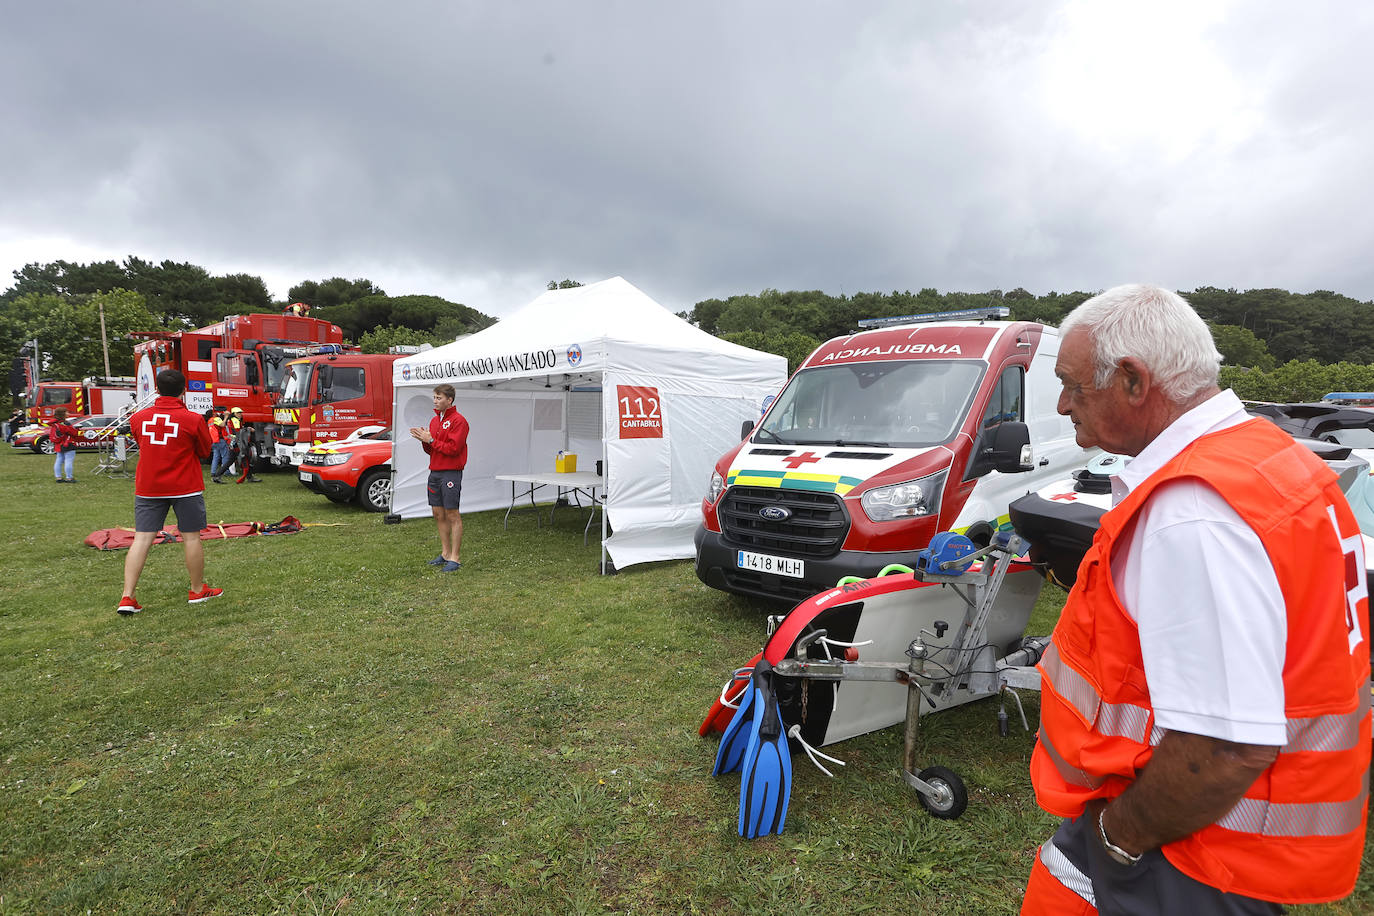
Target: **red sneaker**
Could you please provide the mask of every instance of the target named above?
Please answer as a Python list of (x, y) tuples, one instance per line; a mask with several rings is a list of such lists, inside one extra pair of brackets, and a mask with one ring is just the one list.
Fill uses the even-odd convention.
[(188, 604), (198, 604), (213, 598), (219, 598), (223, 593), (223, 589), (212, 587), (204, 583), (202, 588), (199, 592), (193, 591), (188, 591)]
[(117, 612), (122, 615), (131, 615), (140, 612), (142, 609), (141, 605), (131, 596), (123, 596), (117, 608)]

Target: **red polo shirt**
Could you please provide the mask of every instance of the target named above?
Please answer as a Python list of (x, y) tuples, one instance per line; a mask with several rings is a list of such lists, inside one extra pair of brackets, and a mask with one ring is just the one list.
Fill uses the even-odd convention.
[(433, 441), (429, 443), (421, 443), (424, 450), (430, 457), (430, 469), (434, 471), (445, 470), (463, 470), (467, 459), (467, 441), (469, 426), (465, 418), (457, 411), (456, 407), (451, 406), (441, 414), (436, 410), (436, 415), (429, 424), (429, 431)]

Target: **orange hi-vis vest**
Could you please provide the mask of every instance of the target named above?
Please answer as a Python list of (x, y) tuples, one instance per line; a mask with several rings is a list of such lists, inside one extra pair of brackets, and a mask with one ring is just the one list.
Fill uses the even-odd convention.
[(1164, 845), (1161, 852), (1182, 872), (1220, 890), (1281, 903), (1323, 902), (1346, 896), (1353, 890), (1364, 846), (1371, 740), (1367, 594), (1359, 528), (1332, 472), (1309, 451), (1265, 419), (1255, 419), (1198, 438), (1103, 516), (1042, 662), (1042, 725), (1030, 768), (1038, 802), (1048, 812), (1070, 818), (1079, 816), (1090, 799), (1120, 796), (1147, 764), (1165, 731), (1155, 724), (1136, 623), (1119, 603), (1111, 575), (1112, 550), (1155, 488), (1169, 481), (1193, 477), (1214, 488), (1256, 532), (1275, 571), (1286, 608), (1287, 637), (1283, 679), (1288, 742), (1232, 810), (1201, 831)]

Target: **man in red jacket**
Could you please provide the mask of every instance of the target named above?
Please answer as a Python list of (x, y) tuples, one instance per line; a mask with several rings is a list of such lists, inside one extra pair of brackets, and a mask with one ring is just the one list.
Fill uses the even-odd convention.
[(143, 610), (133, 596), (149, 550), (170, 509), (175, 512), (184, 547), (185, 563), (190, 579), (188, 603), (197, 604), (222, 595), (223, 590), (209, 586), (203, 579), (204, 557), (200, 534), (206, 523), (201, 461), (211, 455), (212, 439), (204, 417), (187, 409), (181, 399), (186, 383), (182, 372), (166, 368), (156, 375), (157, 398), (151, 406), (137, 412), (130, 419), (131, 431), (141, 445), (135, 483), (135, 536), (125, 563), (124, 593), (116, 611), (126, 616)]
[(444, 384), (434, 388), (433, 401), (436, 414), (427, 428), (414, 427), (409, 430), (411, 436), (419, 441), (430, 458), (430, 471), (427, 487), (428, 501), (437, 525), (441, 546), (440, 554), (428, 562), (447, 573), (461, 569), (460, 552), (462, 533), (462, 522), (459, 510), (463, 471), (467, 458), (468, 421), (454, 408), (456, 392), (452, 385)]

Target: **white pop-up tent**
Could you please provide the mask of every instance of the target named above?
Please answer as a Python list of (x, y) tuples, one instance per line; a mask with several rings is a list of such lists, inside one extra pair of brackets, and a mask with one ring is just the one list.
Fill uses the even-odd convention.
[(457, 389), (456, 406), (470, 423), (469, 455), (463, 481), (463, 511), (505, 508), (511, 504), (511, 486), (497, 475), (553, 472), (558, 451), (576, 453), (578, 472), (593, 471), (601, 461), (610, 533), (602, 543), (615, 566), (693, 556), (692, 538), (715, 460), (739, 441), (742, 420), (756, 421), (787, 379), (786, 359), (726, 342), (689, 325), (621, 277), (589, 285), (546, 292), (519, 311), (484, 331), (394, 363), (394, 468), (392, 510), (406, 519), (430, 515), (425, 492), (429, 458), (406, 430), (430, 422), (433, 386), (448, 382)]

